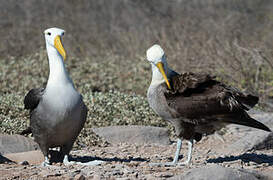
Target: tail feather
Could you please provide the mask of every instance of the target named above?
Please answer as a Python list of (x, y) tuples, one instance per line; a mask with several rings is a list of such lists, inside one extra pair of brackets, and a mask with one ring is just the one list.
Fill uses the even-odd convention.
[(234, 96), (237, 101), (243, 105), (245, 110), (248, 110), (252, 108), (258, 103), (259, 99), (259, 97), (249, 94), (244, 93), (239, 90), (236, 88), (229, 86), (222, 85), (224, 84), (221, 85), (225, 87), (224, 88)]
[(242, 113), (241, 115), (234, 117), (228, 119), (227, 122), (237, 124), (251, 127), (259, 129), (270, 132), (272, 132), (267, 126), (260, 122), (252, 118), (246, 113)]
[(250, 95), (244, 96), (240, 96), (238, 97), (237, 95), (236, 99), (245, 106), (247, 110), (251, 109), (252, 108), (258, 103), (259, 99), (257, 96), (255, 96), (248, 94)]

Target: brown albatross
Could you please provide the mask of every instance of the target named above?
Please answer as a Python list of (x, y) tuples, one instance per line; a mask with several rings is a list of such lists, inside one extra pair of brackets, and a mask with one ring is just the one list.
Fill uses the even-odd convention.
[[(46, 88), (33, 89), (29, 91), (24, 100), (25, 108), (30, 110), (30, 129), (27, 130), (33, 132), (34, 139), (39, 145), (41, 150), (45, 157), (45, 160), (42, 165), (44, 166), (49, 165), (49, 148), (60, 147), (60, 151), (64, 155), (63, 164), (83, 164), (79, 162), (68, 161), (68, 156), (76, 139), (83, 127), (87, 116), (87, 108), (84, 103), (81, 95), (77, 92), (69, 75), (65, 68), (64, 61), (66, 58), (66, 53), (61, 42), (61, 38), (64, 34), (64, 30), (57, 28), (50, 28), (44, 31), (45, 38), (50, 70)], [(102, 161), (94, 161), (84, 164), (92, 165), (101, 164)]]
[[(238, 89), (228, 86), (214, 79), (216, 78), (204, 73), (192, 73), (190, 72), (179, 74), (168, 67), (165, 54), (162, 48), (158, 45), (154, 45), (147, 50), (147, 60), (151, 63), (152, 69), (152, 80), (149, 88), (147, 94), (148, 101), (151, 108), (160, 116), (172, 124), (175, 128), (176, 135), (178, 136), (177, 147), (173, 161), (166, 163), (153, 163), (150, 165), (176, 166), (177, 165), (188, 165), (191, 161), (193, 144), (193, 140), (200, 141), (202, 137), (202, 134), (210, 134), (230, 123), (238, 124), (260, 129), (271, 132), (271, 130), (263, 124), (250, 117), (246, 111), (255, 106), (258, 101), (258, 97), (240, 92)], [(181, 163), (178, 163), (178, 159), (182, 143), (182, 139), (188, 140), (189, 147), (187, 160)]]

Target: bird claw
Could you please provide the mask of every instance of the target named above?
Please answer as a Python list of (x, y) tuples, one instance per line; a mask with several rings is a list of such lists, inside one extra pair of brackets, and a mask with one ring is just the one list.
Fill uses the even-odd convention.
[(160, 163), (150, 163), (149, 166), (154, 167), (173, 167), (177, 166), (175, 167), (180, 166), (188, 166), (190, 163), (187, 161), (179, 163), (176, 162), (172, 162)]
[(72, 165), (77, 163), (74, 161), (63, 161), (63, 164), (66, 166)]
[(150, 163), (149, 166), (153, 166), (152, 167), (154, 166), (159, 167), (165, 167), (176, 166), (177, 164), (178, 163), (171, 162), (168, 162), (164, 163)]
[(44, 167), (48, 167), (51, 166), (49, 163), (44, 161), (45, 162), (42, 162), (40, 166)]
[(41, 164), (42, 167), (47, 167), (51, 166), (50, 163), (48, 156), (45, 156), (45, 159)]
[(177, 163), (177, 166), (189, 166), (190, 164), (190, 162), (186, 161), (185, 162)]

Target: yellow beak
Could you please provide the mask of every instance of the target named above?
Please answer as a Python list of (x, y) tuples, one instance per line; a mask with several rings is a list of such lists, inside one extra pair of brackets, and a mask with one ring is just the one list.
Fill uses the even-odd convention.
[(66, 58), (66, 53), (64, 49), (61, 41), (60, 36), (56, 36), (54, 40), (54, 46), (63, 58), (64, 61)]
[(164, 65), (160, 62), (155, 65), (157, 66), (165, 81), (169, 89), (171, 89), (171, 87), (165, 72), (163, 66)]

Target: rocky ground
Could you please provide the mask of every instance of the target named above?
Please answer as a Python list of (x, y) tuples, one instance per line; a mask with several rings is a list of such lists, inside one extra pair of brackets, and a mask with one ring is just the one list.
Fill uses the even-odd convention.
[[(118, 127), (114, 127), (110, 134), (109, 128), (93, 129), (97, 134), (101, 136), (110, 143), (104, 143), (100, 145), (72, 151), (71, 154), (74, 161), (85, 162), (93, 160), (102, 160), (106, 162), (99, 166), (71, 165), (65, 166), (58, 162), (53, 162), (52, 166), (48, 167), (43, 167), (39, 165), (43, 161), (43, 157), (40, 151), (35, 150), (36, 147), (29, 138), (24, 138), (20, 136), (16, 136), (2, 135), (0, 142), (2, 147), (0, 151), (2, 155), (1, 160), (0, 169), (1, 179), (97, 179), (165, 179), (169, 178), (178, 179), (273, 179), (273, 134), (241, 126), (229, 125), (225, 130), (222, 135), (217, 134), (206, 136), (199, 142), (195, 144), (193, 154), (192, 164), (190, 166), (170, 167), (158, 167), (150, 166), (149, 163), (154, 162), (167, 162), (172, 160), (176, 147), (175, 139), (168, 141), (168, 134), (164, 128), (159, 128), (139, 126)], [(272, 114), (260, 113), (253, 115), (258, 119), (272, 128)], [(180, 161), (184, 161), (187, 150), (187, 143), (183, 142)], [(14, 149), (20, 150), (19, 146), (24, 147), (31, 151), (16, 153)], [(8, 159), (19, 163), (8, 162)], [(9, 138), (14, 140), (8, 141)], [(53, 152), (53, 156), (57, 153)], [(151, 135), (156, 133), (156, 136)], [(153, 141), (157, 143), (150, 143)]]

